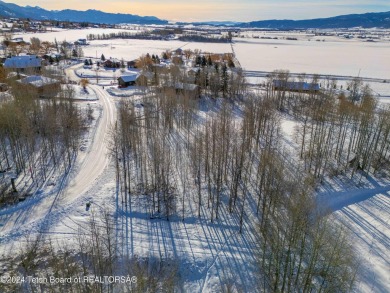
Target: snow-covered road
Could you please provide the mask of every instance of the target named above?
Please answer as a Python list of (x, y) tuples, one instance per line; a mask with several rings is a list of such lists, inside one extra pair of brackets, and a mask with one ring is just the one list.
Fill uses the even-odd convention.
[(69, 186), (64, 195), (62, 201), (64, 203), (69, 203), (76, 199), (90, 188), (103, 172), (109, 162), (108, 148), (110, 127), (114, 124), (116, 117), (116, 110), (114, 102), (110, 98), (108, 94), (98, 86), (94, 85), (90, 86), (97, 94), (103, 108), (102, 116), (95, 134), (93, 142), (89, 151), (80, 167), (80, 171), (77, 175), (74, 180), (71, 181)]
[[(75, 203), (80, 201), (88, 190), (93, 186), (109, 164), (108, 148), (109, 138), (109, 131), (116, 118), (116, 109), (115, 104), (107, 93), (97, 85), (91, 85), (88, 87), (97, 93), (102, 110), (101, 115), (94, 131), (94, 136), (90, 146), (86, 154), (79, 157), (76, 164), (72, 169), (69, 175), (68, 183), (63, 186), (61, 182), (56, 182), (60, 190), (57, 192), (46, 195), (44, 191), (13, 207), (0, 211), (0, 244), (10, 243), (11, 244), (8, 248), (21, 237), (31, 233), (33, 234), (47, 229), (49, 225), (54, 219), (58, 219), (62, 215), (66, 215), (65, 211), (69, 211)], [(78, 79), (74, 72), (74, 67), (65, 70), (70, 80), (74, 80)], [(0, 247), (0, 251), (5, 247)]]

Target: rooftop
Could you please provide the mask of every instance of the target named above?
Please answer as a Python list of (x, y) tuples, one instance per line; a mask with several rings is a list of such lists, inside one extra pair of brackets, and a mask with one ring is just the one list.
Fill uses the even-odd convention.
[(41, 60), (38, 56), (34, 55), (25, 55), (23, 56), (16, 56), (9, 58), (5, 59), (4, 67), (9, 68), (32, 68), (41, 67)]
[(34, 86), (35, 87), (41, 87), (45, 85), (47, 85), (54, 84), (59, 82), (58, 80), (42, 76), (36, 75), (32, 75), (34, 76), (29, 76), (20, 80), (21, 83), (25, 84), (29, 84)]

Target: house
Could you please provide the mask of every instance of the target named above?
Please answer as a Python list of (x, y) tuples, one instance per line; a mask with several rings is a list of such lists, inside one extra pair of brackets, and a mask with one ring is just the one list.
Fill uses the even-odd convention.
[(78, 39), (75, 43), (75, 45), (87, 45), (87, 39)]
[(26, 43), (22, 37), (16, 37), (18, 38), (14, 38), (9, 42), (11, 43), (18, 44), (22, 44)]
[(39, 71), (41, 68), (41, 60), (38, 56), (34, 55), (25, 55), (23, 56), (16, 56), (9, 58), (6, 59), (4, 63), (4, 67), (8, 69), (14, 70), (18, 72), (23, 72), (28, 70), (33, 71)]
[(320, 85), (316, 83), (298, 82), (282, 80), (273, 80), (273, 89), (276, 90), (280, 90), (298, 92), (318, 92), (320, 89)]
[(51, 97), (56, 96), (57, 94), (61, 88), (60, 81), (50, 78), (38, 75), (32, 75), (34, 76), (30, 76), (20, 79), (18, 82), (25, 85), (29, 87), (32, 93), (33, 92), (39, 94), (40, 96)]
[(124, 75), (120, 76), (117, 80), (118, 80), (118, 84), (120, 88), (124, 88), (130, 86), (134, 86), (136, 83), (138, 75), (136, 73), (134, 74), (128, 75)]
[(146, 73), (136, 73), (127, 75), (123, 75), (118, 78), (118, 84), (120, 88), (137, 85), (140, 86), (148, 86), (151, 82), (153, 78), (153, 74), (148, 72), (144, 72)]
[(63, 59), (63, 54), (61, 54), (57, 52), (53, 52), (53, 53), (44, 54), (42, 57), (43, 59), (47, 61), (46, 64), (48, 63), (52, 63), (60, 60)]
[(153, 82), (153, 78), (156, 76), (151, 72), (145, 71), (147, 72), (143, 72), (139, 74), (138, 74), (136, 82), (137, 85), (142, 86), (147, 86), (151, 84)]
[(183, 50), (180, 48), (177, 49), (173, 52), (177, 55), (181, 55), (179, 56), (183, 55)]
[(127, 63), (127, 67), (130, 68), (137, 68), (137, 64), (138, 60), (131, 60), (133, 61), (128, 61)]
[(121, 61), (117, 59), (113, 59), (111, 58), (105, 61), (104, 62), (104, 66), (108, 68), (120, 68), (121, 66)]
[(173, 93), (178, 96), (187, 96), (193, 99), (198, 98), (200, 95), (200, 90), (198, 85), (194, 84), (176, 82), (178, 83), (172, 84), (173, 85), (163, 87), (163, 91), (167, 94), (171, 94)]

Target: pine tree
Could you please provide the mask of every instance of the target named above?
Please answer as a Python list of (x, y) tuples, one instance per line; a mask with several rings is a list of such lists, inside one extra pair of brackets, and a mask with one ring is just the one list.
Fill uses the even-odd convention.
[(213, 63), (210, 55), (208, 55), (208, 61), (207, 59), (208, 65), (208, 66), (212, 66)]
[(202, 67), (205, 67), (207, 65), (207, 61), (204, 55), (203, 57), (202, 55), (201, 62)]

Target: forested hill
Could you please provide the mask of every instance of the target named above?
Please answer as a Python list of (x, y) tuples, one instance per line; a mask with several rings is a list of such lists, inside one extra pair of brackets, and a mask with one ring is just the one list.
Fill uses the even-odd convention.
[(70, 10), (70, 9), (54, 11), (43, 9), (37, 6), (36, 7), (26, 6), (25, 7), (10, 3), (7, 3), (0, 1), (0, 16), (6, 17), (27, 18), (38, 20), (55, 20), (62, 21), (83, 22), (100, 23), (113, 24), (124, 23), (147, 24), (165, 24), (169, 22), (165, 21), (153, 16), (140, 16), (131, 14), (113, 13), (107, 13), (100, 11), (91, 9), (86, 11)]
[(241, 24), (241, 26), (264, 28), (277, 29), (294, 29), (325, 28), (349, 28), (356, 27), (371, 28), (375, 27), (382, 28), (390, 28), (390, 11), (386, 12), (374, 13), (357, 14), (343, 15), (334, 17), (302, 20), (271, 20), (255, 21)]
[[(229, 21), (208, 21), (191, 23), (194, 25), (226, 26), (229, 27), (255, 28), (278, 29), (284, 30), (295, 29), (305, 29), (348, 28), (358, 27), (369, 28), (390, 28), (390, 11), (388, 12), (358, 14), (354, 14), (344, 15), (326, 18), (322, 18), (301, 20), (294, 20), (288, 19), (280, 20), (276, 19), (270, 20), (262, 20), (242, 23)], [(181, 22), (182, 26), (183, 25), (188, 23)]]

